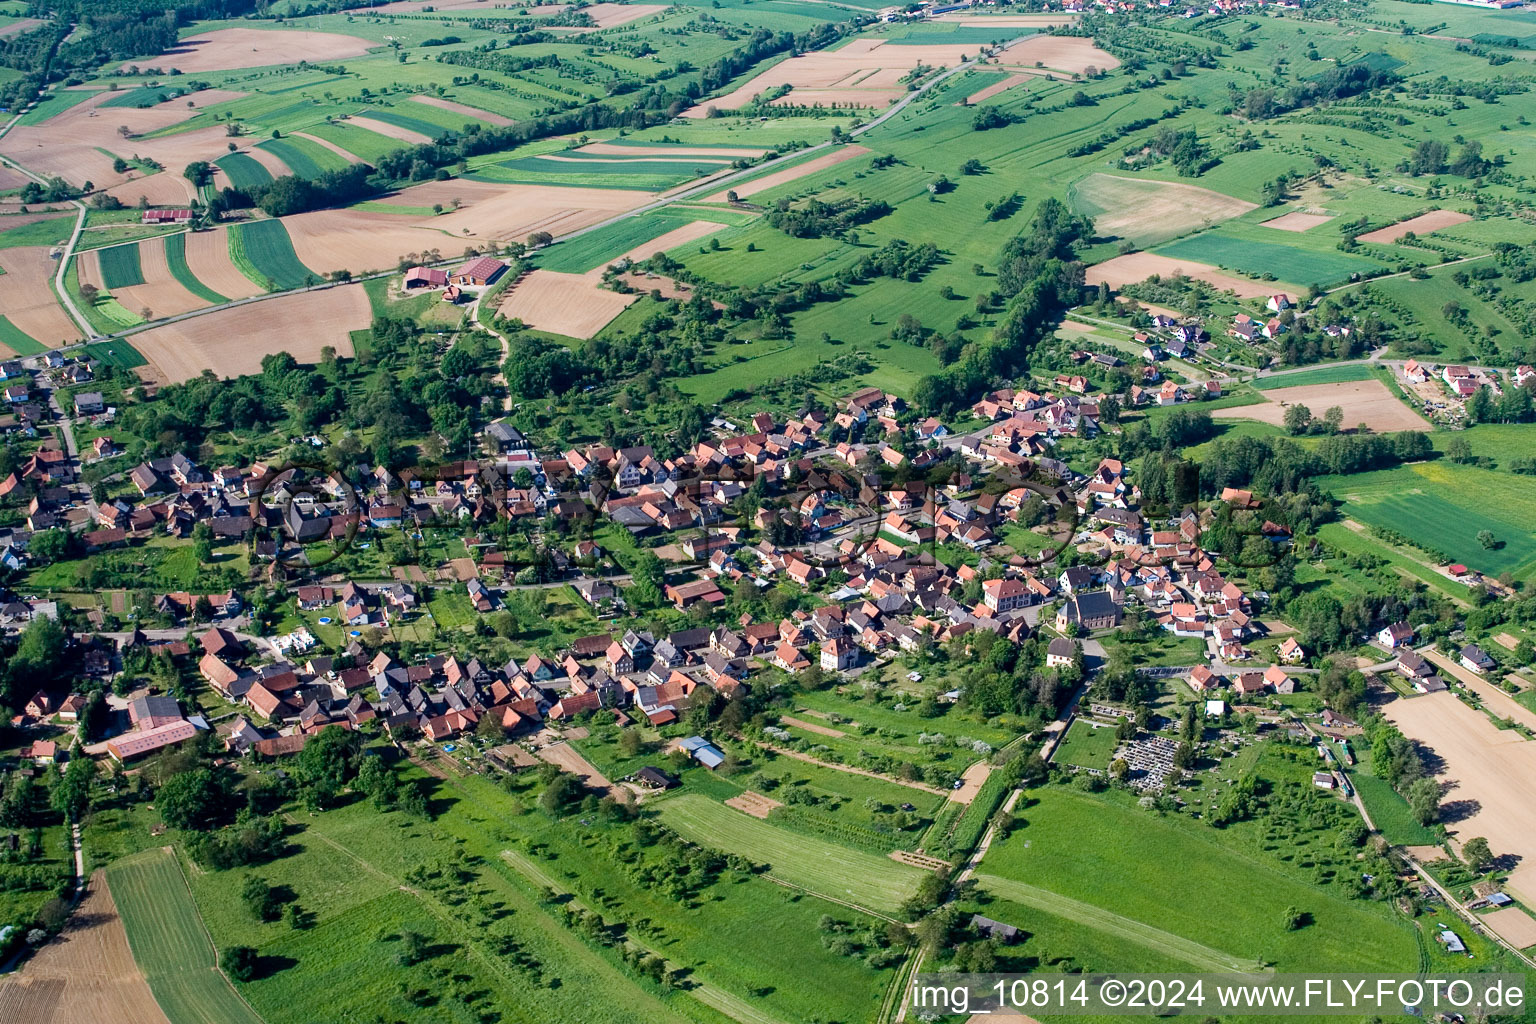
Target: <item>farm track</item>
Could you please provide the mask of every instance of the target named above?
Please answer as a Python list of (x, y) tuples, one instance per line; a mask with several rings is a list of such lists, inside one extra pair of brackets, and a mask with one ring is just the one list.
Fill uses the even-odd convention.
[(1131, 941), (1165, 955), (1182, 960), (1202, 970), (1231, 973), (1253, 972), (1258, 965), (1104, 909), (1025, 883), (978, 872), (975, 878), (979, 884), (996, 895)]

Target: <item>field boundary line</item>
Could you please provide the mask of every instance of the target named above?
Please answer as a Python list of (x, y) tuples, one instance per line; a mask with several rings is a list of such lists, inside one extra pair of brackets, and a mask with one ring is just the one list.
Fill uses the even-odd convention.
[(760, 877), (783, 887), (802, 892), (806, 894), (859, 912), (892, 923), (905, 924), (898, 919), (851, 901), (826, 894), (798, 883), (792, 882), (774, 875), (770, 872), (765, 872)]
[[(229, 988), (240, 1002), (246, 1006), (256, 1020), (264, 1021), (263, 1017), (256, 1012), (223, 971), (220, 962), (220, 952), (199, 909), (197, 916), (199, 929), (207, 940), (213, 955), (213, 969)], [(178, 875), (186, 889), (189, 900), (196, 906), (195, 898), (191, 891), (181, 859), (173, 846), (162, 847), (170, 855), (176, 866)]]
[(1026, 883), (978, 872), (974, 877), (981, 886), (1001, 897), (1015, 900), (1033, 908), (1079, 923), (1096, 930), (1120, 935), (1140, 945), (1199, 967), (1220, 972), (1247, 973), (1254, 969), (1256, 961), (1240, 958), (1103, 908)]

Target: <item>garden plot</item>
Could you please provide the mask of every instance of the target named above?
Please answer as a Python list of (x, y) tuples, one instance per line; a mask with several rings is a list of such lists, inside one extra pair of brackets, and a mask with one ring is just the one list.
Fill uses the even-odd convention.
[(1471, 220), (1470, 216), (1455, 211), (1443, 210), (1435, 210), (1387, 227), (1358, 236), (1359, 241), (1383, 244), (1392, 244), (1409, 232), (1419, 235), (1427, 234)]
[(158, 68), (167, 73), (177, 71), (183, 74), (217, 72), (231, 69), (299, 64), (305, 62), (322, 64), (343, 58), (361, 56), (377, 44), (358, 37), (325, 32), (228, 28), (200, 34), (180, 41), (176, 48), (155, 57), (126, 62), (124, 66), (135, 65)]
[(1096, 172), (1078, 183), (1073, 191), (1073, 205), (1080, 212), (1092, 217), (1096, 234), (1127, 239), (1141, 247), (1236, 217), (1256, 208), (1256, 204), (1192, 185), (1128, 178)]
[(163, 384), (192, 379), (207, 369), (224, 378), (259, 373), (263, 356), (286, 351), (301, 363), (316, 363), (327, 345), (348, 358), (353, 354), (350, 332), (367, 327), (372, 317), (369, 300), (361, 284), (304, 292), (216, 311), (185, 321), (160, 326), (134, 335), (131, 343), (148, 360), (153, 377)]
[(1513, 855), (1519, 863), (1510, 873), (1505, 887), (1527, 904), (1536, 902), (1536, 744), (1514, 730), (1499, 730), (1483, 712), (1469, 707), (1449, 691), (1406, 699), (1394, 699), (1381, 710), (1408, 737), (1427, 745), (1444, 765), (1441, 780), (1452, 785), (1441, 805), (1449, 810), (1449, 829), (1459, 838), (1486, 837), (1495, 856)]
[(1378, 379), (1264, 390), (1264, 403), (1216, 410), (1212, 417), (1226, 419), (1249, 419), (1282, 426), (1287, 405), (1305, 405), (1317, 418), (1332, 406), (1342, 407), (1344, 413), (1342, 423), (1347, 430), (1361, 423), (1378, 432), (1409, 430), (1431, 430), (1431, 425), (1401, 401)]
[(83, 333), (57, 302), (50, 283), (58, 265), (49, 255), (49, 248), (37, 246), (0, 249), (0, 312), (16, 328), (43, 345), (54, 346), (78, 340)]
[(1154, 275), (1165, 277), (1179, 275), (1203, 281), (1220, 290), (1230, 290), (1241, 298), (1260, 297), (1287, 290), (1297, 294), (1306, 290), (1276, 282), (1263, 282), (1230, 275), (1209, 264), (1174, 258), (1148, 252), (1139, 252), (1114, 258), (1088, 268), (1086, 274), (1086, 283), (1090, 285), (1105, 283), (1114, 288), (1142, 281)]

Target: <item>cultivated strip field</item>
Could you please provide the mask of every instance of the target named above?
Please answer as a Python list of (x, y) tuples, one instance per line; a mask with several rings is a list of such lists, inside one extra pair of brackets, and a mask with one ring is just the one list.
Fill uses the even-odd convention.
[(738, 185), (731, 189), (710, 195), (705, 202), (728, 202), (728, 192), (735, 191), (738, 197), (744, 199), (780, 186), (838, 164), (867, 154), (869, 150), (859, 145), (845, 145), (819, 157)]
[(168, 73), (174, 69), (184, 74), (276, 65), (293, 65), (301, 62), (320, 63), (364, 54), (377, 44), (358, 37), (324, 32), (225, 28), (181, 40), (176, 48), (149, 61), (135, 62), (154, 67)]
[(86, 895), (59, 936), (41, 948), (20, 973), (0, 982), (0, 1020), (12, 1024), (87, 1024), (91, 1022), (120, 1021), (136, 1024), (169, 1024), (136, 964), (103, 871), (99, 870), (91, 877)]
[(1114, 258), (1088, 268), (1085, 275), (1087, 284), (1096, 285), (1103, 282), (1116, 289), (1128, 284), (1140, 282), (1154, 275), (1165, 277), (1179, 275), (1203, 281), (1219, 289), (1232, 291), (1240, 298), (1258, 297), (1289, 288), (1296, 293), (1304, 290), (1272, 282), (1260, 282), (1227, 274), (1208, 264), (1172, 258), (1148, 252), (1139, 252)]
[(1214, 410), (1213, 418), (1254, 420), (1278, 426), (1282, 425), (1287, 405), (1306, 405), (1316, 417), (1321, 417), (1326, 409), (1338, 405), (1344, 412), (1342, 423), (1347, 430), (1363, 423), (1375, 431), (1430, 430), (1431, 425), (1401, 401), (1381, 381), (1372, 379), (1264, 390), (1264, 403)]
[(507, 126), (514, 123), (512, 119), (475, 107), (434, 96), (416, 95), (411, 100), (466, 116), (471, 119), (485, 122), (495, 126)]
[(1021, 73), (1006, 76), (1000, 80), (966, 97), (964, 104), (969, 106), (979, 104), (1012, 88), (1017, 85), (1029, 80), (1031, 76)]
[(224, 378), (260, 372), (262, 357), (285, 350), (301, 362), (317, 363), (325, 346), (332, 346), (342, 357), (354, 355), (350, 332), (367, 327), (372, 318), (371, 307), (363, 287), (356, 284), (310, 292), (300, 292), (218, 311), (188, 320), (156, 327), (132, 336), (132, 344), (148, 361), (151, 375), (161, 383), (180, 382), (210, 370)]
[(420, 145), (433, 141), (431, 136), (366, 115), (355, 115), (349, 118), (349, 123), (387, 137), (412, 145)]
[(1358, 236), (1358, 241), (1386, 244), (1391, 244), (1410, 232), (1419, 235), (1426, 234), (1469, 221), (1471, 217), (1460, 212), (1445, 210), (1434, 210), (1408, 220)]
[(740, 854), (758, 863), (767, 863), (773, 876), (795, 885), (887, 913), (894, 911), (913, 891), (924, 873), (917, 869), (892, 863), (889, 858), (855, 850), (775, 826), (697, 794), (683, 794), (654, 804), (663, 822), (690, 839)]
[(105, 874), (123, 921), (134, 957), (170, 1024), (263, 1024), (255, 1014), (218, 969), (215, 954), (182, 872), (170, 847), (146, 851), (113, 864)]
[(1261, 965), (1222, 952), (1113, 912), (1021, 882), (986, 874), (977, 874), (976, 878), (981, 887), (996, 895), (1124, 938), (1163, 954), (1186, 962), (1203, 971), (1240, 973), (1258, 970)]
[(230, 300), (249, 297), (262, 293), (264, 289), (241, 272), (230, 258), (227, 226), (208, 231), (193, 232), (185, 235), (185, 259), (190, 270), (203, 285)]
[(1536, 744), (1514, 730), (1499, 730), (1484, 713), (1469, 707), (1449, 691), (1416, 697), (1393, 699), (1382, 708), (1383, 713), (1409, 737), (1427, 745), (1444, 765), (1441, 781), (1454, 784), (1443, 803), (1463, 806), (1468, 813), (1450, 826), (1458, 838), (1486, 837), (1495, 856), (1513, 855), (1519, 862), (1509, 875), (1505, 888), (1526, 904), (1536, 903)]
[(1063, 36), (1037, 35), (1009, 47), (997, 60), (998, 66), (1037, 75), (1059, 72), (1070, 74), (1083, 74), (1091, 68), (1109, 70), (1120, 67), (1120, 60), (1094, 45), (1090, 38)]
[[(209, 298), (196, 294), (183, 285), (172, 271), (167, 254), (168, 237), (146, 239), (138, 244), (139, 262), (143, 280), (142, 284), (118, 289), (114, 294), (120, 303), (130, 310), (150, 309), (156, 317), (173, 316), (212, 304)], [(184, 239), (176, 245), (185, 246)]]

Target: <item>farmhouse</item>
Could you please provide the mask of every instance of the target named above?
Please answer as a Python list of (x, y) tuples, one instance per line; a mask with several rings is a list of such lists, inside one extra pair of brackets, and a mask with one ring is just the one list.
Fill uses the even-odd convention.
[(177, 209), (155, 209), (142, 211), (141, 223), (147, 225), (181, 225), (191, 223), (197, 216), (196, 211), (184, 208)]
[(507, 265), (494, 257), (482, 256), (467, 263), (454, 271), (451, 280), (455, 285), (484, 286), (493, 283), (507, 269)]
[(404, 276), (403, 285), (405, 289), (442, 287), (448, 285), (448, 272), (441, 269), (416, 266), (407, 270)]
[(1381, 629), (1377, 635), (1378, 642), (1389, 648), (1394, 648), (1411, 644), (1414, 637), (1414, 629), (1406, 622), (1398, 622)]

